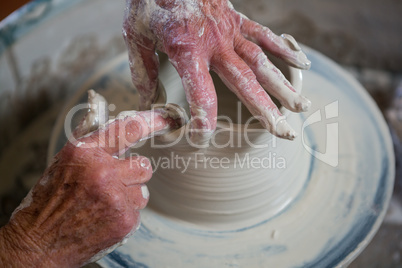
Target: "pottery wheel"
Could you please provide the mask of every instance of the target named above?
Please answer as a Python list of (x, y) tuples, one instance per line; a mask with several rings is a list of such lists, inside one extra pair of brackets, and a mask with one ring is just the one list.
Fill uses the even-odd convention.
[[(98, 262), (103, 267), (306, 267), (333, 267), (350, 263), (368, 244), (381, 224), (392, 193), (394, 173), (392, 145), (387, 127), (379, 111), (364, 89), (348, 74), (327, 58), (308, 48), (303, 48), (312, 63), (312, 69), (303, 73), (303, 94), (309, 98), (313, 104), (309, 112), (298, 116), (303, 124), (302, 128), (295, 130), (301, 135), (293, 142), (302, 146), (310, 157), (307, 180), (302, 191), (296, 199), (279, 214), (239, 228), (236, 224), (217, 229), (186, 222), (159, 212), (149, 206), (141, 212), (142, 226), (127, 243)], [(119, 58), (84, 84), (81, 89), (69, 103), (66, 109), (74, 104), (86, 102), (86, 89), (93, 88), (102, 94), (112, 103), (123, 103), (122, 109), (134, 109), (130, 105), (137, 100), (136, 94), (124, 95), (128, 87), (132, 87), (128, 74), (127, 58)], [(62, 147), (65, 140), (62, 134), (64, 120), (60, 120), (54, 130), (50, 147), (50, 155)], [(288, 169), (299, 168), (289, 165)], [(177, 86), (182, 86), (178, 79)]]

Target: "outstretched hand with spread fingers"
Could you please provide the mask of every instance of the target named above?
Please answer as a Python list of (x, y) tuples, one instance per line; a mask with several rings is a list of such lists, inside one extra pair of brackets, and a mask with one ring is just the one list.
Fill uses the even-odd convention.
[(259, 119), (265, 128), (278, 137), (292, 140), (297, 135), (282, 116), (278, 108), (267, 93), (277, 98), (284, 107), (295, 112), (307, 111), (310, 106), (310, 101), (296, 92), (279, 70), (273, 65), (264, 53), (263, 48), (292, 66), (301, 69), (309, 69), (310, 62), (292, 36), (284, 34), (279, 37), (267, 28), (256, 23), (234, 10), (230, 2), (226, 0), (127, 0), (126, 14), (124, 19), (123, 32), (129, 52), (130, 65), (133, 82), (141, 95), (141, 109), (149, 109), (158, 96), (158, 71), (159, 63), (156, 50), (166, 53), (181, 77), (191, 112), (190, 134), (193, 144), (206, 144), (216, 127), (217, 113), (217, 97), (209, 71), (215, 71), (222, 80), (237, 96), (255, 117)]

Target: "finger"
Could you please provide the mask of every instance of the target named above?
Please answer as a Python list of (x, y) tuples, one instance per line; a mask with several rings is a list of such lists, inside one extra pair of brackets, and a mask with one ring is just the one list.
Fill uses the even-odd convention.
[(157, 55), (154, 41), (144, 36), (137, 33), (134, 28), (135, 23), (134, 22), (135, 18), (133, 18), (131, 12), (127, 13), (124, 19), (123, 26), (123, 34), (128, 50), (130, 70), (133, 83), (140, 96), (140, 110), (146, 110), (151, 108), (151, 105), (157, 100), (159, 89), (158, 76), (159, 60)]
[(307, 111), (311, 105), (310, 101), (296, 92), (296, 91), (284, 76), (279, 69), (274, 66), (268, 59), (264, 52), (255, 44), (241, 37), (235, 47), (236, 52), (247, 64), (252, 70), (256, 76), (258, 81), (264, 88), (266, 90), (278, 99), (283, 106), (292, 111), (296, 112)]
[(126, 159), (114, 159), (113, 164), (113, 169), (112, 173), (114, 177), (119, 180), (127, 187), (140, 184), (144, 184), (150, 180), (153, 172), (150, 160), (147, 157), (135, 155), (133, 155)]
[(207, 147), (211, 136), (216, 127), (217, 115), (217, 97), (212, 79), (209, 73), (208, 64), (204, 57), (200, 56), (194, 56), (194, 53), (188, 52), (179, 58), (172, 61), (182, 80), (182, 82), (190, 108), (191, 115), (190, 130), (190, 141), (197, 147)]
[(140, 185), (133, 185), (126, 188), (127, 190), (127, 199), (129, 203), (128, 203), (131, 209), (137, 210), (145, 208), (148, 202), (149, 198), (149, 192), (147, 186), (144, 184)]
[(268, 95), (257, 81), (255, 76), (251, 69), (247, 65), (233, 50), (227, 50), (216, 58), (215, 56), (212, 63), (222, 80), (238, 97), (249, 110), (261, 123), (266, 129), (276, 136), (292, 140), (296, 137), (295, 131), (289, 126), (276, 106)]
[(128, 204), (133, 210), (139, 209), (143, 209), (146, 205), (148, 201), (149, 197), (149, 193), (148, 189), (145, 184), (147, 182), (151, 179), (152, 175), (152, 168), (151, 163), (148, 158), (143, 156), (134, 155), (127, 159), (114, 159), (112, 173), (115, 178), (114, 179), (121, 181), (126, 192), (126, 196)]
[(293, 37), (287, 34), (282, 34), (280, 37), (273, 33), (270, 29), (250, 20), (243, 15), (238, 13), (242, 18), (241, 25), (241, 33), (248, 39), (270, 52), (274, 55), (282, 59), (292, 66), (297, 68), (304, 69), (310, 69), (311, 63), (301, 49)]
[(185, 122), (181, 109), (172, 109), (173, 105), (167, 105), (168, 108), (160, 108), (148, 111), (144, 111), (140, 112), (136, 111), (129, 111), (120, 113), (116, 119), (112, 120), (89, 135), (82, 138), (75, 142), (76, 146), (84, 148), (92, 148), (96, 146), (101, 148), (109, 154), (112, 155), (123, 155), (127, 149), (139, 141), (153, 136), (162, 135), (170, 131), (181, 127)]

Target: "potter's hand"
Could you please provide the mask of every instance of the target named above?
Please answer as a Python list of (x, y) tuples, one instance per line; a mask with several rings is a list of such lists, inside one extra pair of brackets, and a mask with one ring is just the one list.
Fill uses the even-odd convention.
[(134, 143), (153, 134), (160, 134), (183, 125), (181, 119), (165, 109), (156, 109), (155, 111), (137, 112), (130, 112), (122, 114), (115, 120), (86, 136), (68, 143), (55, 157), (53, 163), (46, 170), (40, 180), (13, 214), (9, 223), (0, 230), (0, 267), (77, 267), (89, 262), (94, 255), (114, 245), (135, 231), (139, 224), (139, 210), (145, 207), (148, 200), (148, 193), (145, 184), (153, 174), (149, 160), (144, 157), (120, 160), (115, 157)]
[(210, 68), (217, 73), (226, 84), (271, 133), (282, 138), (293, 139), (296, 135), (292, 128), (281, 117), (281, 113), (264, 90), (265, 89), (274, 96), (288, 109), (297, 112), (305, 111), (310, 107), (310, 101), (296, 93), (292, 86), (267, 58), (259, 46), (281, 58), (294, 67), (305, 69), (310, 68), (310, 62), (292, 37), (288, 35), (277, 36), (268, 29), (252, 21), (234, 10), (230, 2), (226, 0), (127, 0), (127, 6), (123, 29), (124, 34), (129, 51), (130, 65), (134, 84), (140, 93), (142, 109), (148, 109), (158, 96), (158, 61), (156, 49), (166, 53), (180, 75), (191, 110), (191, 138), (194, 143), (204, 144), (216, 127), (217, 99), (212, 80), (209, 74)]

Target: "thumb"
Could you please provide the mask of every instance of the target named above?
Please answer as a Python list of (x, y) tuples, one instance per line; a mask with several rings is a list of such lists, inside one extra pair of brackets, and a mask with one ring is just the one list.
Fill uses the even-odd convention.
[(94, 132), (77, 140), (76, 145), (86, 145), (91, 144), (91, 147), (98, 146), (111, 155), (119, 155), (124, 154), (127, 149), (139, 141), (155, 136), (159, 136), (181, 127), (185, 124), (184, 113), (182, 108), (173, 104), (168, 104), (164, 107), (146, 111), (128, 111), (120, 113), (116, 119), (111, 120)]

